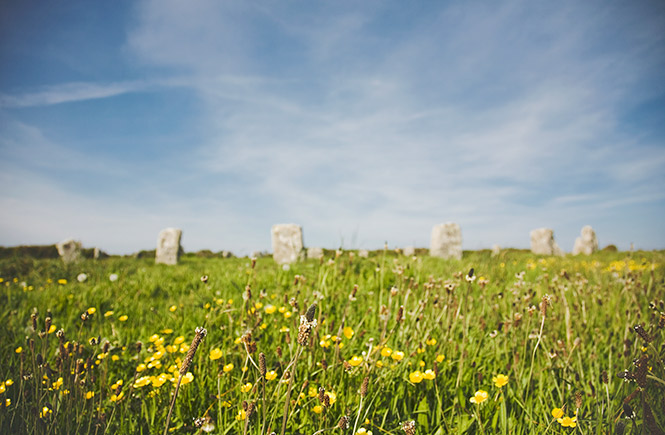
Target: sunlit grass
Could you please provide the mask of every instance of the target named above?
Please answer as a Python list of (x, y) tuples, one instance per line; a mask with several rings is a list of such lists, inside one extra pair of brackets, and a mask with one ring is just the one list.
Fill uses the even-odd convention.
[[(178, 266), (155, 265), (148, 259), (112, 258), (67, 265), (55, 260), (1, 260), (0, 433), (162, 433), (167, 426), (167, 416), (179, 378), (180, 386), (168, 427), (169, 433), (342, 433), (394, 433), (442, 434), (449, 433), (614, 433), (625, 427), (625, 434), (665, 427), (663, 350), (665, 253), (598, 253), (590, 257), (543, 258), (509, 250), (494, 258), (484, 252), (465, 253), (463, 261), (401, 256), (386, 250), (364, 259), (345, 253), (284, 268), (269, 260), (184, 258)], [(208, 331), (188, 367), (179, 375), (198, 326)], [(311, 324), (304, 314), (315, 303), (316, 309)]]

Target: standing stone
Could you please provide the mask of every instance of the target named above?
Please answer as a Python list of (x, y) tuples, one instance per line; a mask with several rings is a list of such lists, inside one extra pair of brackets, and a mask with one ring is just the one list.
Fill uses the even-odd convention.
[(494, 257), (500, 255), (501, 251), (501, 249), (499, 245), (497, 244), (493, 244), (491, 253), (492, 257)]
[(555, 241), (553, 230), (548, 228), (541, 228), (530, 231), (531, 247), (531, 252), (538, 255), (554, 255), (561, 256), (564, 254)]
[(403, 251), (404, 256), (408, 256), (410, 257), (415, 256), (415, 247), (411, 246), (408, 246), (404, 248)]
[(95, 247), (93, 251), (93, 259), (97, 260), (98, 259), (100, 258), (101, 254), (101, 252), (99, 248), (97, 247)]
[(369, 256), (369, 251), (365, 249), (360, 249), (358, 252), (358, 256), (361, 258), (368, 258)]
[(587, 225), (582, 228), (581, 233), (581, 237), (576, 238), (573, 250), (573, 255), (577, 255), (581, 254), (590, 255), (598, 250), (598, 243), (597, 238), (595, 232), (591, 226)]
[(310, 259), (319, 259), (323, 258), (324, 254), (324, 252), (322, 248), (318, 247), (311, 247), (307, 249), (307, 258)]
[(155, 262), (170, 265), (177, 265), (180, 248), (180, 242), (182, 234), (182, 230), (174, 228), (168, 228), (161, 231), (158, 236), (155, 260)]
[(272, 248), (274, 261), (279, 264), (288, 264), (297, 261), (303, 249), (303, 240), (302, 229), (299, 225), (293, 224), (275, 224), (271, 230)]
[(56, 244), (57, 250), (64, 263), (70, 263), (78, 261), (81, 257), (81, 252), (82, 246), (81, 242), (71, 239), (66, 239)]
[(460, 226), (456, 223), (449, 222), (434, 226), (431, 233), (430, 250), (430, 256), (435, 257), (461, 259), (462, 257), (462, 236)]

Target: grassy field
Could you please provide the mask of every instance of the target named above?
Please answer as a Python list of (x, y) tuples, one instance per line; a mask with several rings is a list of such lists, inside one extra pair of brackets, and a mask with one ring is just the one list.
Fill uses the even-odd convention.
[[(178, 266), (155, 265), (150, 259), (111, 258), (65, 266), (58, 260), (0, 259), (0, 433), (133, 433), (301, 434), (338, 433), (359, 434), (538, 433), (633, 434), (662, 433), (665, 426), (665, 314), (665, 252), (597, 253), (590, 257), (543, 258), (511, 250), (492, 258), (488, 252), (466, 252), (463, 261), (401, 256), (391, 251), (378, 251), (365, 260), (346, 252), (281, 268), (271, 260), (183, 258)], [(172, 398), (176, 400), (167, 426)]]

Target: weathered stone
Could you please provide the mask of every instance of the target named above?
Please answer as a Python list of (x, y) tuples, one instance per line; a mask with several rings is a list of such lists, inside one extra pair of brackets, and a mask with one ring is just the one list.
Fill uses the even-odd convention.
[(408, 246), (403, 249), (403, 255), (407, 256), (411, 256), (410, 257), (415, 255), (415, 247), (411, 246)]
[(279, 264), (287, 264), (292, 263), (298, 260), (303, 249), (303, 238), (302, 229), (299, 225), (293, 224), (276, 224), (271, 228), (271, 233), (273, 256), (274, 261)]
[(554, 233), (552, 229), (546, 228), (541, 228), (530, 231), (531, 247), (531, 252), (538, 255), (556, 255), (560, 256), (564, 254), (557, 244), (554, 239)]
[(322, 248), (318, 247), (311, 247), (307, 249), (307, 258), (310, 259), (319, 259), (323, 258), (324, 254), (324, 252)]
[(168, 228), (161, 231), (158, 237), (155, 258), (156, 263), (171, 265), (177, 265), (180, 248), (180, 242), (182, 234), (182, 230), (174, 228)]
[(363, 258), (368, 258), (369, 256), (369, 251), (365, 249), (360, 249), (358, 252), (358, 257)]
[(499, 245), (498, 244), (494, 244), (492, 247), (492, 255), (493, 257), (497, 256), (501, 253), (501, 249)]
[(582, 228), (580, 237), (576, 238), (572, 254), (577, 255), (581, 254), (590, 255), (598, 250), (598, 241), (595, 232), (591, 226), (587, 225)]
[(434, 226), (431, 233), (430, 250), (430, 256), (444, 258), (462, 259), (462, 236), (460, 226), (456, 223), (449, 222)]
[(101, 250), (97, 247), (95, 247), (93, 251), (93, 259), (97, 260), (98, 259), (100, 258), (101, 254)]
[(78, 261), (81, 257), (81, 250), (82, 246), (81, 242), (71, 239), (66, 239), (56, 244), (57, 251), (62, 260), (66, 263), (70, 263)]

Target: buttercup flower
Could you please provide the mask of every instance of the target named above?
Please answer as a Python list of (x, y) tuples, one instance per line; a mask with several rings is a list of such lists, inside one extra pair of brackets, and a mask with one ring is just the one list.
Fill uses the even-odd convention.
[(227, 373), (233, 370), (234, 366), (232, 363), (231, 363), (224, 365), (223, 370), (226, 374)]
[(475, 404), (479, 404), (485, 401), (488, 397), (488, 392), (487, 392), (483, 390), (479, 390), (470, 398), (470, 402)]
[(570, 427), (572, 428), (576, 427), (576, 416), (571, 417), (565, 416), (562, 418), (558, 418), (557, 420), (561, 425), (563, 427)]
[(216, 360), (222, 357), (223, 353), (221, 349), (217, 348), (210, 350), (209, 358), (212, 360)]
[(363, 357), (361, 356), (353, 356), (348, 362), (351, 366), (356, 367), (360, 365), (363, 361)]
[(409, 374), (409, 380), (413, 383), (419, 383), (423, 380), (424, 376), (420, 371), (415, 371)]
[(502, 374), (498, 374), (492, 378), (492, 382), (494, 383), (496, 387), (501, 388), (507, 384), (509, 380), (508, 376)]
[(552, 416), (556, 419), (562, 418), (564, 414), (564, 413), (563, 409), (559, 408), (553, 408), (551, 412)]

